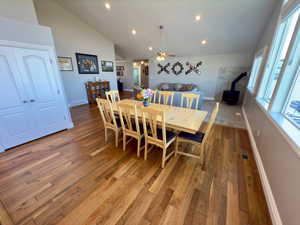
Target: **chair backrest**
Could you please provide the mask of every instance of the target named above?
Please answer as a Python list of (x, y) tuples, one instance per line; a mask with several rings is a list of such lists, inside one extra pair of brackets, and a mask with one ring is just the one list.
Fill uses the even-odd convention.
[(159, 94), (158, 90), (153, 90), (153, 95), (151, 99), (151, 103), (156, 103), (157, 99), (157, 98), (159, 95)]
[(117, 127), (117, 124), (114, 112), (111, 104), (108, 100), (99, 98), (96, 98), (97, 103), (98, 107), (99, 110), (103, 121), (105, 125), (108, 124), (110, 124), (116, 127)]
[(120, 101), (119, 91), (117, 90), (111, 90), (113, 91), (108, 91), (105, 93), (106, 95), (107, 100), (113, 103), (117, 102), (115, 101)]
[(141, 134), (138, 117), (137, 110), (137, 108), (135, 104), (118, 103), (119, 113), (120, 119), (121, 121), (122, 129), (126, 131), (134, 132), (138, 134)]
[(159, 103), (162, 104), (166, 104), (167, 106), (170, 101), (170, 105), (173, 105), (173, 100), (174, 92), (162, 91), (160, 91), (159, 94), (160, 99)]
[(209, 120), (206, 127), (205, 132), (204, 138), (202, 142), (204, 145), (207, 140), (210, 134), (210, 132), (213, 126), (216, 119), (217, 115), (219, 111), (219, 103), (217, 102), (213, 110)]
[(193, 105), (193, 102), (195, 102), (195, 109), (198, 109), (199, 99), (200, 99), (200, 95), (195, 94), (191, 93), (182, 93), (181, 96), (181, 107), (183, 107), (184, 106), (184, 102), (186, 103), (185, 106), (185, 107), (191, 109)]
[[(143, 107), (142, 110), (142, 116), (144, 132), (146, 138), (149, 138), (156, 139), (158, 142), (166, 144), (166, 130), (165, 117), (165, 113), (163, 110), (147, 108), (148, 107)], [(159, 135), (163, 138), (161, 139), (159, 138), (158, 131), (158, 124), (159, 124), (161, 129), (162, 135)]]

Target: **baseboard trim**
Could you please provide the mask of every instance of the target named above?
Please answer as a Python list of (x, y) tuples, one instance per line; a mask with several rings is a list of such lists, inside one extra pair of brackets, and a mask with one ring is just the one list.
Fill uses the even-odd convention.
[(273, 195), (271, 187), (268, 180), (267, 175), (264, 168), (255, 140), (252, 130), (245, 111), (244, 107), (242, 107), (242, 111), (245, 121), (247, 129), (250, 139), (250, 141), (254, 155), (257, 167), (258, 167), (259, 173), (267, 203), (269, 211), (272, 221), (273, 225), (283, 225), (277, 206), (276, 202)]
[(214, 101), (216, 99), (213, 97), (205, 97), (202, 99), (209, 101)]
[(89, 102), (85, 99), (81, 100), (75, 101), (69, 103), (68, 106), (70, 108), (75, 106), (84, 105), (82, 104), (86, 104)]
[(128, 91), (133, 92), (133, 89), (124, 89), (124, 91)]

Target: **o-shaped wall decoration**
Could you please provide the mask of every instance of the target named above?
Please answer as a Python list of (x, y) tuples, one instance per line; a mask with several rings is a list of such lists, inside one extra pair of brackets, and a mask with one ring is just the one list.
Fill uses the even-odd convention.
[(172, 68), (172, 72), (176, 75), (177, 75), (181, 74), (184, 69), (183, 65), (179, 62), (175, 62), (177, 63), (173, 64)]

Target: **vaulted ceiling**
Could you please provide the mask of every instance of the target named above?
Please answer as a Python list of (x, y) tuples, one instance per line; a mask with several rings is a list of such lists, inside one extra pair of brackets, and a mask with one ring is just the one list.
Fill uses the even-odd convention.
[[(118, 54), (125, 58), (132, 59), (139, 59), (152, 57), (161, 45), (158, 26), (162, 24), (165, 28), (163, 46), (170, 53), (180, 56), (186, 56), (216, 54), (239, 53), (252, 53), (266, 25), (270, 19), (275, 6), (280, 0), (109, 0), (105, 1), (101, 0), (56, 0), (65, 8), (75, 14), (92, 27), (115, 43)], [(111, 6), (110, 11), (105, 8), (105, 2), (109, 2)], [(200, 15), (201, 19), (197, 23), (195, 20), (195, 15)], [(206, 45), (201, 45), (201, 40), (208, 40)], [(136, 30), (137, 34), (132, 36), (132, 29)], [(152, 52), (147, 49), (150, 46), (154, 47)]]

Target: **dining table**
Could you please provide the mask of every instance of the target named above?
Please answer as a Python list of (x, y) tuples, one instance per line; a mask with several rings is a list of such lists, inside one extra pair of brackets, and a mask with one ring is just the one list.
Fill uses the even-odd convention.
[[(165, 113), (165, 120), (167, 128), (194, 134), (198, 132), (204, 121), (208, 113), (209, 112), (196, 109), (191, 109), (187, 108), (168, 105), (155, 103), (150, 103), (148, 107), (154, 109), (163, 110)], [(112, 104), (113, 111), (118, 112), (118, 104), (122, 103), (135, 105), (137, 106), (138, 116), (141, 117), (141, 108), (145, 107), (142, 101), (138, 101), (133, 99), (124, 99)]]

